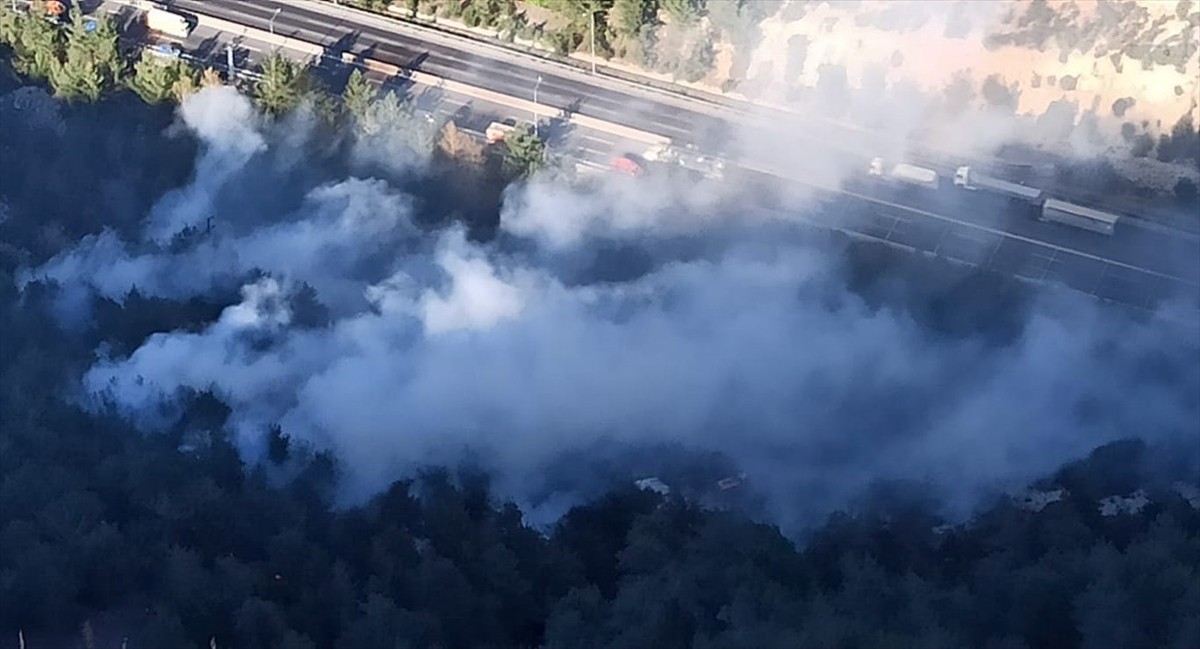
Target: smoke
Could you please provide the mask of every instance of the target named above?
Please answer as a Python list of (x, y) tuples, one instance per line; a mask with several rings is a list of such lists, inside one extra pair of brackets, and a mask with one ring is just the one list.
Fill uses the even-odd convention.
[[(494, 474), (500, 492), (532, 507), (534, 517), (553, 518), (581, 484), (548, 482), (552, 470), (572, 458), (584, 476), (591, 450), (602, 447), (722, 454), (749, 476), (748, 486), (765, 497), (771, 517), (786, 526), (802, 525), (849, 502), (878, 480), (918, 480), (934, 486), (960, 511), (993, 490), (1016, 487), (1109, 440), (1133, 435), (1186, 448), (1200, 416), (1200, 343), (1195, 332), (1155, 318), (1138, 320), (1101, 307), (1084, 297), (1047, 292), (1036, 299), (1017, 338), (1000, 344), (981, 336), (949, 337), (927, 327), (904, 306), (870, 304), (849, 288), (853, 268), (841, 248), (822, 235), (783, 224), (768, 226), (687, 186), (605, 185), (590, 190), (534, 182), (508, 189), (502, 213), (502, 236), (489, 243), (470, 242), (458, 226), (422, 230), (419, 199), (378, 178), (319, 179), (289, 202), (269, 195), (296, 190), (295, 182), (245, 184), (236, 179), (283, 144), (263, 135), (242, 98), (229, 91), (205, 90), (185, 102), (180, 117), (205, 142), (192, 183), (164, 197), (147, 216), (143, 241), (124, 241), (111, 231), (87, 239), (20, 277), (52, 279), (67, 290), (121, 299), (130, 289), (181, 300), (241, 281), (242, 298), (201, 330), (154, 332), (129, 356), (101, 356), (81, 380), (86, 402), (109, 405), (152, 432), (180, 417), (179, 395), (209, 389), (232, 409), (229, 425), (248, 460), (260, 458), (265, 432), (275, 424), (289, 437), (335, 453), (344, 465), (343, 502), (356, 502), (427, 464), (455, 464), (469, 457)], [(618, 281), (596, 261), (613, 245), (637, 251), (642, 261)], [(298, 313), (304, 284), (329, 311), (328, 322), (303, 322)], [(179, 238), (211, 213), (219, 225), (203, 236)], [(637, 469), (673, 458), (642, 457)]]
[(680, 182), (677, 178), (653, 176), (639, 179), (614, 177), (586, 187), (568, 187), (552, 179), (535, 178), (525, 186), (509, 188), (500, 214), (505, 232), (534, 240), (548, 250), (566, 250), (577, 248), (585, 239), (597, 237), (627, 239), (651, 236), (696, 234), (733, 221), (744, 224), (780, 220), (781, 214), (759, 215), (752, 209), (721, 210), (714, 207), (730, 197), (730, 188), (720, 183)]
[(164, 196), (151, 215), (145, 234), (148, 239), (158, 242), (166, 242), (185, 228), (203, 225), (213, 210), (212, 198), (224, 183), (239, 171), (253, 155), (263, 150), (265, 143), (255, 126), (258, 117), (249, 101), (232, 87), (222, 86), (206, 89), (184, 103), (180, 111), (181, 118), (203, 143), (203, 152), (197, 163), (195, 177), (190, 185)]
[[(1005, 144), (1020, 143), (1079, 160), (1129, 150), (1121, 131), (1123, 122), (1153, 124), (1158, 133), (1165, 132), (1185, 113), (1196, 115), (1198, 57), (1195, 50), (1176, 46), (1195, 39), (1195, 26), (1170, 3), (1130, 3), (1117, 9), (1077, 3), (1021, 3), (1002, 0), (939, 2), (863, 2), (848, 3), (788, 3), (758, 25), (761, 37), (752, 49), (739, 90), (748, 97), (808, 113), (790, 120), (789, 129), (807, 130), (814, 118), (832, 119), (893, 136), (894, 141), (881, 143), (878, 155), (902, 157), (908, 137), (916, 135), (925, 145), (967, 157), (986, 157)], [(1124, 97), (1138, 97), (1137, 116), (1112, 108)]]

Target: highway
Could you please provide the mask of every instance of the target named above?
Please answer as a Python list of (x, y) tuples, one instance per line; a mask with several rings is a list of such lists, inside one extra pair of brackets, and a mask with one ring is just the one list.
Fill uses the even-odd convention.
[[(370, 52), (377, 59), (402, 66), (409, 65), (438, 76), (528, 100), (539, 85), (539, 100), (559, 108), (575, 107), (580, 113), (688, 142), (702, 144), (708, 151), (737, 158), (748, 152), (760, 163), (764, 150), (738, 151), (738, 143), (749, 140), (780, 146), (813, 146), (856, 158), (858, 169), (867, 164), (867, 151), (906, 148), (911, 161), (949, 173), (960, 164), (979, 164), (951, 154), (931, 150), (899, 134), (875, 134), (836, 120), (815, 116), (805, 118), (791, 111), (762, 107), (722, 97), (721, 104), (684, 97), (602, 74), (596, 75), (546, 59), (389, 18), (313, 0), (174, 0), (173, 5), (180, 9), (201, 12), (265, 29), (274, 21), (274, 30), (327, 46), (334, 51)], [(1057, 197), (1089, 203), (1088, 189), (1042, 186)], [(1137, 213), (1125, 196), (1115, 197), (1120, 211)]]
[[(1036, 281), (1058, 282), (1100, 297), (1147, 308), (1167, 296), (1179, 296), (1200, 315), (1200, 240), (1162, 229), (1147, 229), (1127, 220), (1120, 223), (1112, 238), (1039, 222), (989, 196), (957, 190), (899, 192), (869, 183), (851, 183), (844, 187), (815, 185), (829, 193), (861, 200), (834, 200), (835, 208), (813, 217), (825, 225), (955, 260), (991, 268)], [(613, 87), (613, 83), (516, 53), (484, 48), (444, 34), (429, 34), (385, 18), (348, 12), (332, 18), (321, 5), (265, 0), (260, 2), (175, 0), (173, 6), (266, 30), (272, 25), (276, 33), (319, 44), (333, 57), (348, 52), (526, 100), (536, 100), (548, 110), (563, 109), (686, 141), (719, 140), (731, 135), (726, 121), (709, 107), (686, 106), (687, 99), (672, 100)], [(639, 148), (606, 133), (575, 129), (563, 142), (564, 153), (603, 165), (611, 155)], [(462, 105), (473, 108), (468, 128), (481, 131), (491, 119), (507, 116), (529, 119), (502, 105), (487, 105), (451, 94), (433, 111), (462, 120)], [(765, 175), (781, 176), (797, 183), (814, 184), (802, 170), (744, 162), (744, 179), (730, 173), (732, 185), (763, 186), (776, 182)], [(843, 150), (829, 149), (825, 155), (841, 164), (858, 164), (857, 159)]]
[(533, 100), (536, 85), (539, 103), (559, 109), (570, 108), (578, 113), (687, 141), (702, 137), (707, 145), (728, 139), (730, 133), (727, 121), (695, 109), (673, 106), (611, 88), (599, 89), (587, 80), (581, 80), (553, 65), (499, 52), (496, 58), (483, 57), (472, 53), (446, 36), (441, 42), (397, 31), (393, 21), (366, 15), (353, 22), (331, 16), (323, 11), (324, 7), (264, 0), (252, 2), (231, 0), (176, 0), (171, 5), (181, 10), (202, 13), (267, 30), (276, 9), (281, 10), (274, 20), (274, 32), (321, 44), (333, 55), (349, 52), (526, 100)]
[[(142, 33), (131, 22), (135, 14), (118, 2), (107, 2), (101, 8), (117, 16), (124, 32), (149, 42), (176, 42), (183, 46), (186, 58), (199, 67), (211, 67), (225, 73), (227, 65), (226, 45), (233, 46), (235, 67), (241, 75), (254, 74), (263, 59), (277, 47), (269, 42), (251, 37), (230, 34), (210, 27), (198, 26), (188, 38), (182, 40)], [(533, 115), (515, 115), (512, 107), (453, 92), (441, 87), (425, 86), (363, 69), (368, 78), (383, 87), (412, 97), (417, 110), (433, 116), (439, 123), (452, 119), (458, 127), (482, 140), (484, 131), (490, 122), (518, 116), (529, 121)], [(547, 107), (542, 114), (542, 133), (559, 154), (581, 163), (583, 171), (596, 172), (606, 168), (614, 152), (639, 151), (645, 148), (646, 144), (576, 125), (566, 126), (553, 119), (554, 109)], [(325, 60), (315, 72), (330, 87), (339, 88), (349, 74), (350, 68), (332, 60)], [(286, 52), (298, 61), (309, 61), (309, 54), (301, 52)]]

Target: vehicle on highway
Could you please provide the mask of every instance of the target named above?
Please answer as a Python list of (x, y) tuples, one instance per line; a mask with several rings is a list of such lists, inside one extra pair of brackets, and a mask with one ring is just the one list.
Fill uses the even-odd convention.
[(723, 179), (724, 174), (724, 162), (714, 157), (702, 154), (695, 145), (689, 144), (679, 148), (672, 144), (661, 144), (648, 148), (642, 156), (648, 161), (677, 165), (689, 171), (697, 173), (706, 178), (717, 180)]
[(610, 164), (611, 168), (621, 173), (632, 176), (641, 176), (644, 172), (642, 165), (629, 154), (626, 154), (613, 158)]
[(1110, 236), (1114, 233), (1114, 226), (1121, 217), (1117, 215), (1077, 205), (1056, 199), (1050, 198), (1045, 201), (1039, 219), (1044, 221), (1057, 223), (1083, 229)]
[(506, 136), (515, 130), (515, 125), (499, 122), (491, 122), (485, 130), (486, 141), (490, 144), (495, 144), (504, 141)]
[(868, 174), (875, 177), (894, 182), (923, 187), (935, 190), (939, 188), (939, 176), (934, 170), (905, 163), (898, 163), (888, 168), (883, 159), (877, 157), (872, 160), (868, 168)]
[(643, 153), (643, 157), (647, 160), (653, 162), (673, 163), (676, 158), (676, 154), (673, 148), (668, 144), (658, 144), (649, 148)]
[(191, 21), (185, 16), (175, 12), (152, 6), (146, 10), (144, 17), (146, 28), (152, 31), (179, 38), (188, 38), (193, 28)]
[(1042, 190), (988, 176), (980, 173), (968, 166), (957, 167), (953, 181), (954, 185), (971, 191), (982, 190), (1000, 194), (1009, 198), (1035, 203), (1039, 203), (1043, 196)]
[(1042, 190), (980, 174), (975, 171), (968, 165), (957, 168), (953, 181), (956, 186), (971, 190), (982, 190), (994, 193), (1035, 206), (1038, 210), (1037, 218), (1042, 221), (1056, 223), (1111, 236), (1119, 216), (1098, 210), (1047, 197)]

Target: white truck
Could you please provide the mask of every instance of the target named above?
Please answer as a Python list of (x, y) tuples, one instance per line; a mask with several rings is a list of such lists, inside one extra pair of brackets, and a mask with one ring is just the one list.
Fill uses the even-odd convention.
[(155, 7), (149, 7), (145, 13), (145, 22), (147, 29), (181, 39), (187, 38), (192, 30), (192, 24), (186, 17), (180, 14)]
[(939, 180), (937, 172), (933, 170), (905, 163), (899, 163), (894, 165), (889, 169), (882, 158), (875, 158), (871, 161), (868, 171), (869, 175), (884, 179), (911, 185), (924, 187), (936, 190), (939, 186)]
[(681, 148), (671, 144), (661, 144), (650, 147), (641, 156), (648, 161), (677, 165), (710, 179), (719, 180), (723, 178), (725, 165), (723, 161), (715, 157), (703, 155), (694, 145), (685, 145)]
[(992, 177), (978, 173), (969, 166), (962, 166), (957, 168), (953, 181), (954, 185), (970, 190), (984, 190), (1000, 194), (1008, 197), (1033, 203), (1039, 202), (1042, 197), (1042, 191), (1038, 189)]
[(489, 144), (493, 144), (503, 142), (507, 136), (516, 129), (515, 125), (507, 124), (499, 122), (493, 122), (488, 125), (485, 131), (486, 140)]
[(1056, 199), (1047, 199), (1044, 204), (1039, 218), (1044, 221), (1054, 222), (1110, 236), (1114, 233), (1114, 227), (1120, 216), (1077, 205)]

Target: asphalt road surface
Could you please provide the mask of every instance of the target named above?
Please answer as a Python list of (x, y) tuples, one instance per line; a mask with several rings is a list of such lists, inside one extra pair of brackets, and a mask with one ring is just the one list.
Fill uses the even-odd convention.
[[(880, 148), (879, 141), (890, 134), (870, 132), (823, 116), (802, 117), (789, 111), (755, 106), (721, 97), (720, 103), (691, 99), (603, 74), (591, 76), (578, 69), (493, 45), (421, 28), (396, 20), (334, 6), (330, 3), (291, 0), (173, 0), (178, 9), (198, 11), (266, 29), (273, 23), (277, 33), (297, 36), (321, 43), (336, 51), (371, 52), (390, 64), (415, 66), (430, 73), (516, 97), (531, 99), (539, 74), (543, 80), (538, 89), (539, 100), (559, 108), (576, 107), (580, 113), (701, 145), (711, 153), (739, 156), (739, 152), (725, 148), (744, 138), (731, 139), (731, 134), (775, 129), (775, 138), (766, 135), (766, 142), (779, 143), (779, 131), (798, 131), (810, 145), (863, 157)], [(1048, 177), (1037, 183), (1056, 197), (1087, 203), (1114, 203), (1109, 208), (1136, 216), (1146, 205), (1127, 196), (1096, 196), (1093, 188), (1050, 186)], [(912, 161), (950, 174), (956, 165), (981, 163), (930, 149), (899, 135), (892, 145), (905, 146)], [(1184, 217), (1171, 220), (1197, 234), (1195, 220)], [(749, 152), (757, 157), (762, 151)]]
[[(1121, 222), (1112, 238), (1035, 220), (1027, 207), (1010, 204), (990, 194), (945, 187), (936, 192), (922, 189), (902, 191), (879, 183), (851, 182), (852, 197), (876, 200), (841, 203), (827, 213), (835, 215), (826, 225), (1037, 281), (1059, 282), (1099, 297), (1147, 308), (1166, 298), (1181, 299), (1200, 314), (1200, 239), (1165, 229), (1148, 229)], [(536, 85), (539, 103), (642, 129), (684, 141), (698, 141), (697, 134), (728, 135), (728, 126), (718, 117), (601, 87), (548, 70), (548, 65), (500, 63), (443, 43), (429, 41), (363, 22), (348, 22), (290, 3), (225, 0), (177, 0), (172, 4), (183, 11), (193, 10), (266, 30), (274, 17), (274, 31), (325, 46), (331, 56), (351, 52), (519, 98), (531, 99)], [(600, 166), (614, 155), (637, 147), (605, 133), (584, 131), (564, 140), (567, 153)], [(449, 96), (447, 106), (434, 109), (441, 114), (462, 113), (461, 106), (468, 105), (475, 116), (467, 128), (481, 131), (489, 120), (512, 115), (512, 109)], [(830, 150), (830, 157), (847, 154)]]
[(453, 45), (420, 38), (363, 22), (347, 22), (313, 9), (270, 1), (198, 0), (177, 0), (171, 4), (181, 10), (199, 12), (262, 29), (269, 29), (276, 9), (281, 10), (274, 20), (274, 30), (278, 34), (296, 37), (324, 46), (334, 55), (349, 52), (511, 96), (533, 101), (536, 85), (538, 102), (559, 109), (571, 108), (574, 112), (620, 124), (624, 124), (683, 141), (692, 141), (701, 136), (707, 145), (715, 144), (730, 131), (726, 121), (701, 112), (650, 101), (641, 96), (605, 89), (554, 71), (552, 66), (533, 69), (478, 56)]

